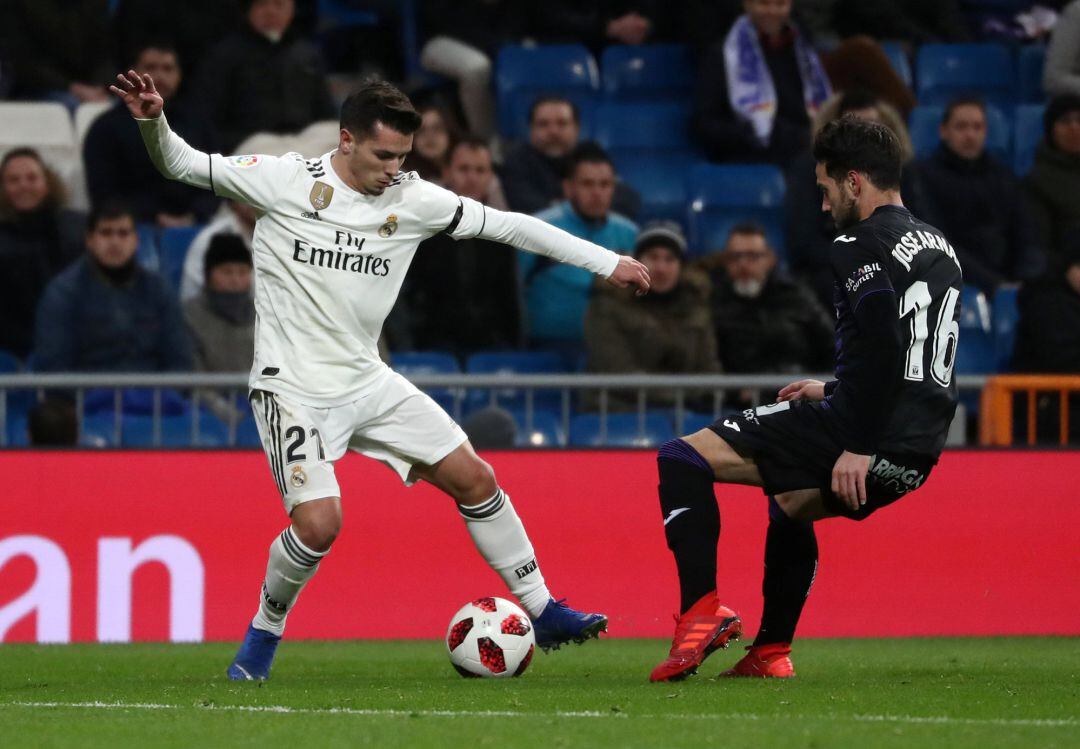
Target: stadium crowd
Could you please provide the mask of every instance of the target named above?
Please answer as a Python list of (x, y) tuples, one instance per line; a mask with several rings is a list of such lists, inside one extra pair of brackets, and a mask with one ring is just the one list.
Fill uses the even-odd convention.
[[(827, 254), (834, 232), (814, 182), (810, 139), (829, 120), (845, 113), (882, 122), (898, 135), (908, 157), (902, 195), (911, 212), (940, 228), (955, 246), (969, 286), (970, 335), (993, 337), (999, 311), (1016, 333), (1017, 346), (978, 361), (960, 360), (968, 371), (1080, 372), (1080, 0), (982, 3), (971, 0), (689, 0), (673, 2), (465, 0), (424, 2), (277, 0), (10, 0), (0, 11), (0, 116), (7, 120), (16, 103), (53, 102), (71, 114), (79, 150), (75, 165), (50, 154), (51, 140), (34, 141), (35, 127), (0, 127), (0, 251), (8, 270), (0, 305), (0, 346), (7, 371), (247, 371), (252, 354), (252, 209), (160, 177), (147, 157), (135, 123), (104, 87), (128, 67), (153, 75), (174, 131), (204, 151), (321, 154), (337, 145), (336, 103), (370, 73), (394, 79), (411, 94), (424, 120), (405, 168), (495, 208), (529, 213), (596, 244), (637, 257), (648, 266), (655, 286), (645, 298), (607, 286), (584, 271), (478, 239), (456, 242), (441, 234), (422, 244), (384, 335), (387, 352), (447, 351), (460, 362), (479, 351), (554, 351), (563, 371), (675, 373), (791, 373), (828, 371), (832, 354), (832, 283)], [(910, 65), (929, 49), (981, 55), (991, 42), (1012, 61), (1034, 48), (1044, 61), (1033, 93), (978, 77), (919, 96)], [(586, 55), (585, 77), (604, 60), (602, 91), (512, 79), (509, 50)], [(742, 199), (703, 229), (711, 203), (683, 183), (708, 163), (732, 165), (726, 190)], [(668, 55), (689, 74), (669, 81), (633, 56), (634, 49)], [(739, 181), (740, 175), (781, 175), (776, 200)], [(1034, 106), (1038, 124), (1022, 146), (1019, 110)], [(607, 61), (630, 50), (624, 86)], [(638, 111), (648, 135), (642, 143), (631, 141)], [(607, 408), (635, 407), (614, 397)], [(535, 64), (559, 67), (553, 56)]]

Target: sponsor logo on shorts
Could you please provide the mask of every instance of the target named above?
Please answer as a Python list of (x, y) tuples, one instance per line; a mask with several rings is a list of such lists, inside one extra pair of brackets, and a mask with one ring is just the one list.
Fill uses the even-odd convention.
[(515, 569), (515, 573), (518, 579), (521, 579), (528, 575), (537, 569), (537, 561), (534, 559), (521, 567)]
[(306, 474), (301, 466), (294, 466), (291, 473), (290, 482), (292, 486), (299, 489), (306, 485), (307, 479)]
[(892, 487), (901, 492), (909, 492), (921, 487), (927, 476), (919, 470), (902, 465), (895, 464), (884, 458), (879, 458), (872, 464), (869, 473), (877, 478), (880, 482)]
[(753, 424), (760, 424), (754, 408), (743, 410), (743, 418), (747, 421)]

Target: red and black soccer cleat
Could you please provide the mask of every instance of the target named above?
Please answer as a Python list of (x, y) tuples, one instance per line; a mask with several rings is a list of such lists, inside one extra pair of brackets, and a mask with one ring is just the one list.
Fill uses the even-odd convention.
[(729, 643), (741, 637), (741, 621), (735, 612), (719, 604), (715, 592), (711, 592), (702, 598), (678, 618), (674, 638), (668, 657), (651, 672), (650, 681), (657, 682), (681, 680), (695, 673), (703, 661), (715, 650), (728, 647)]
[(747, 648), (748, 652), (734, 667), (722, 673), (722, 677), (793, 678), (796, 674), (790, 657), (791, 649), (790, 643), (774, 643), (760, 646), (751, 646)]

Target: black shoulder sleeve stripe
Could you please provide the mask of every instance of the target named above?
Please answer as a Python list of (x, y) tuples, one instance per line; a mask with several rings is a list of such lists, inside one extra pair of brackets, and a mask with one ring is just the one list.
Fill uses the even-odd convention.
[(485, 226), (486, 226), (486, 206), (482, 206), (482, 216), (483, 216), (481, 228), (477, 233), (478, 236), (482, 234)]
[(214, 186), (213, 171), (213, 161), (212, 154), (208, 154), (209, 168), (209, 174), (210, 188), (212, 193), (216, 196), (216, 190)]
[(453, 218), (449, 225), (443, 230), (443, 233), (450, 234), (458, 227), (463, 215), (463, 204), (459, 198), (459, 203), (457, 209)]

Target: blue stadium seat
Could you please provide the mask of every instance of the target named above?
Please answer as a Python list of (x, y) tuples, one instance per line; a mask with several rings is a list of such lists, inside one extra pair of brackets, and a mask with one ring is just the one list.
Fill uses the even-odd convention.
[(255, 419), (249, 415), (248, 417), (240, 421), (237, 426), (235, 447), (250, 447), (261, 448), (262, 444)]
[(882, 41), (881, 46), (894, 70), (908, 87), (912, 87), (913, 79), (911, 65), (903, 44), (902, 42), (896, 41)]
[(368, 0), (317, 0), (317, 14), (320, 24), (336, 26), (367, 27), (374, 27), (379, 21), (379, 13), (371, 8), (372, 3)]
[(6, 427), (6, 445), (10, 448), (21, 448), (29, 446), (28, 422), (26, 414), (17, 415), (9, 413), (7, 416)]
[(156, 271), (159, 269), (158, 238), (158, 227), (150, 223), (137, 223), (136, 230), (138, 241), (138, 245), (136, 253), (136, 258), (139, 264), (148, 269)]
[(1045, 61), (1046, 47), (1040, 44), (1023, 45), (1019, 50), (1017, 63), (1018, 67), (1018, 81), (1020, 93), (1020, 100), (1025, 103), (1040, 103), (1046, 100), (1042, 84), (1043, 72)]
[[(160, 447), (167, 448), (212, 447), (222, 447), (227, 445), (227, 426), (213, 415), (207, 412), (200, 413), (198, 433), (193, 434), (194, 424), (193, 414), (189, 412), (185, 414), (162, 416), (160, 426)], [(125, 415), (122, 420), (121, 446), (126, 447), (154, 447), (154, 430), (153, 417), (146, 415)]]
[[(411, 352), (396, 352), (392, 354), (391, 367), (397, 372), (410, 379), (416, 375), (445, 374), (453, 374), (460, 373), (461, 369), (457, 359), (453, 354), (447, 352), (431, 351), (413, 351)], [(445, 410), (452, 414), (455, 409), (454, 389), (448, 388), (432, 388), (424, 391), (430, 396)]]
[(994, 351), (990, 306), (984, 294), (975, 287), (965, 286), (961, 293), (960, 341), (956, 355), (955, 372), (959, 374), (974, 374), (995, 373), (997, 369)]
[(689, 126), (692, 109), (688, 102), (633, 103), (619, 102), (603, 102), (594, 109), (594, 137), (606, 149), (613, 153), (637, 152), (694, 151), (693, 142), (690, 135)]
[(196, 235), (204, 228), (201, 224), (196, 226), (168, 228), (162, 231), (159, 246), (159, 271), (166, 279), (174, 290), (179, 290), (184, 262), (190, 245)]
[(601, 75), (604, 97), (610, 100), (626, 101), (687, 101), (697, 76), (689, 48), (682, 44), (627, 45), (616, 45), (605, 47), (601, 59)]
[[(153, 390), (148, 388), (126, 388), (121, 390), (121, 409), (124, 414), (151, 415), (154, 411), (154, 399)], [(115, 390), (110, 388), (92, 388), (85, 391), (84, 410), (88, 413), (111, 413), (115, 408)], [(162, 415), (172, 415), (183, 414), (189, 410), (190, 404), (178, 391), (170, 389), (161, 389), (160, 407)]]
[(560, 447), (566, 445), (566, 436), (562, 427), (561, 418), (552, 411), (540, 409), (533, 409), (531, 426), (528, 421), (524, 410), (517, 410), (511, 411), (518, 428), (516, 443), (517, 447), (532, 447), (541, 448)]
[(926, 44), (919, 49), (916, 59), (917, 99), (923, 105), (943, 105), (956, 96), (963, 94), (977, 94), (988, 102), (1003, 105), (1014, 104), (1017, 100), (1015, 64), (1009, 47), (993, 44)]
[[(465, 372), (479, 374), (530, 373), (559, 373), (565, 371), (565, 367), (558, 353), (547, 351), (509, 351), (505, 352), (482, 352), (470, 355), (466, 362)], [(467, 401), (470, 410), (492, 404), (512, 410), (524, 408), (526, 403), (526, 391), (522, 389), (508, 388), (496, 390), (477, 388), (469, 391)], [(554, 410), (561, 404), (561, 391), (537, 390), (534, 394), (533, 407)]]
[(85, 413), (83, 418), (80, 444), (85, 447), (103, 448), (116, 446), (118, 442), (116, 438), (114, 418), (113, 413)]
[(582, 109), (583, 135), (588, 136), (587, 124), (593, 99), (599, 87), (599, 75), (596, 63), (588, 49), (582, 45), (566, 45), (526, 46), (508, 45), (499, 50), (496, 62), (496, 87), (500, 130), (507, 137), (521, 139), (527, 134), (529, 108), (538, 96), (554, 94), (570, 99)]
[(1019, 317), (1018, 299), (1019, 289), (1014, 286), (1003, 286), (998, 288), (992, 301), (992, 324), (996, 370), (1000, 372), (1009, 371), (1015, 347)]
[(642, 204), (638, 219), (642, 222), (654, 219), (673, 220), (685, 225), (687, 200), (686, 174), (699, 159), (694, 153), (674, 151), (666, 154), (652, 154), (633, 151), (627, 152), (615, 151), (612, 155), (619, 178), (636, 189), (641, 196)]
[(637, 413), (619, 413), (607, 415), (606, 438), (604, 436), (600, 415), (592, 413), (575, 416), (570, 422), (570, 445), (584, 447), (618, 446), (623, 447), (655, 447), (675, 437), (673, 426), (667, 414), (647, 412), (643, 422)]
[(732, 226), (742, 221), (753, 220), (763, 224), (770, 242), (782, 258), (784, 257), (784, 214), (785, 182), (783, 173), (776, 166), (758, 165), (698, 164), (691, 169), (688, 175), (688, 198), (690, 202), (687, 217), (690, 233), (689, 241), (692, 253), (703, 254), (722, 248)]
[(0, 373), (5, 374), (18, 373), (22, 367), (20, 359), (14, 354), (6, 350), (0, 350)]
[[(918, 105), (911, 113), (909, 127), (917, 158), (927, 158), (940, 144), (939, 127), (945, 110), (945, 106), (930, 106)], [(997, 158), (1007, 164), (1012, 164), (1012, 129), (1009, 121), (1000, 108), (987, 104), (987, 149)]]
[(1039, 104), (1024, 104), (1015, 108), (1015, 119), (1014, 158), (1013, 165), (1015, 173), (1022, 177), (1029, 173), (1033, 165), (1036, 150), (1044, 135), (1043, 118), (1046, 106)]

